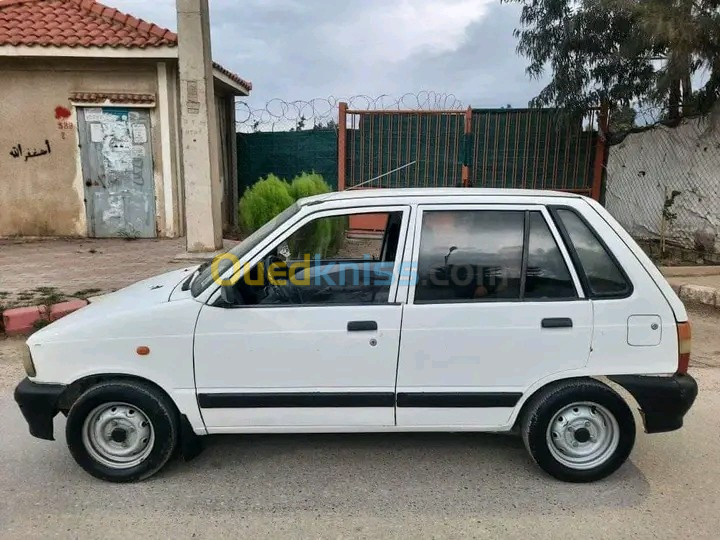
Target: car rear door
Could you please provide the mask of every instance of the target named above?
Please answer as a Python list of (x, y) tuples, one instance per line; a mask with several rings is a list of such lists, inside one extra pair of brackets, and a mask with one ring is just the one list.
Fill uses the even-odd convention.
[(543, 205), (422, 205), (417, 216), (411, 262), (417, 273), (416, 283), (407, 285), (407, 304), (404, 308), (397, 385), (397, 426), (457, 426), (486, 428), (501, 427), (507, 423), (515, 405), (531, 385), (551, 375), (583, 368), (588, 361), (593, 325), (592, 304), (586, 298), (558, 231)]

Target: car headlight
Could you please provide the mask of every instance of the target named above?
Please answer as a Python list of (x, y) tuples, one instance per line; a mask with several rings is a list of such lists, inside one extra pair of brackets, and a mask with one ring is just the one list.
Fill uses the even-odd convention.
[(26, 372), (29, 377), (36, 377), (36, 370), (33, 362), (31, 353), (30, 348), (26, 345), (23, 357), (23, 365)]

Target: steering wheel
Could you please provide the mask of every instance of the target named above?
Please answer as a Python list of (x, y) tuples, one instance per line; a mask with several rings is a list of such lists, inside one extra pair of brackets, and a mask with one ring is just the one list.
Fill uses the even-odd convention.
[(285, 284), (281, 286), (274, 282), (270, 277), (270, 269), (273, 264), (280, 263), (285, 264), (284, 260), (273, 253), (267, 256), (263, 261), (263, 275), (265, 287), (271, 289), (276, 297), (290, 304), (302, 304), (302, 296), (297, 286), (291, 282), (289, 274), (284, 280)]

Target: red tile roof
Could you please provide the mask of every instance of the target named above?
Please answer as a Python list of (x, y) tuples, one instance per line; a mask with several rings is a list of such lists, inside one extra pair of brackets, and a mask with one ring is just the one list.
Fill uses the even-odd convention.
[(225, 68), (221, 65), (213, 61), (213, 66), (215, 69), (229, 78), (247, 90), (248, 92), (252, 90), (252, 83), (243, 79), (235, 73)]
[[(178, 42), (177, 34), (169, 30), (121, 12), (93, 0), (0, 0), (0, 45), (55, 47), (101, 47), (124, 48), (176, 47)], [(214, 63), (215, 68), (248, 91), (252, 90), (252, 83), (243, 79), (236, 74)]]
[(141, 48), (177, 45), (177, 35), (171, 31), (123, 13), (93, 0), (0, 0), (0, 45), (92, 47), (114, 47)]

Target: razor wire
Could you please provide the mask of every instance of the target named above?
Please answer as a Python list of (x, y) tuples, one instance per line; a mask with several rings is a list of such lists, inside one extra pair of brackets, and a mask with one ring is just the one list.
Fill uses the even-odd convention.
[(325, 98), (289, 101), (278, 98), (267, 101), (264, 106), (254, 107), (245, 101), (237, 101), (236, 106), (236, 128), (239, 133), (250, 133), (264, 131), (297, 131), (317, 129), (337, 129), (338, 111), (340, 102), (346, 102), (350, 110), (460, 110), (464, 108), (463, 104), (454, 94), (423, 90), (415, 93), (409, 92), (397, 97), (387, 94), (373, 96), (360, 94), (348, 97), (329, 96)]

